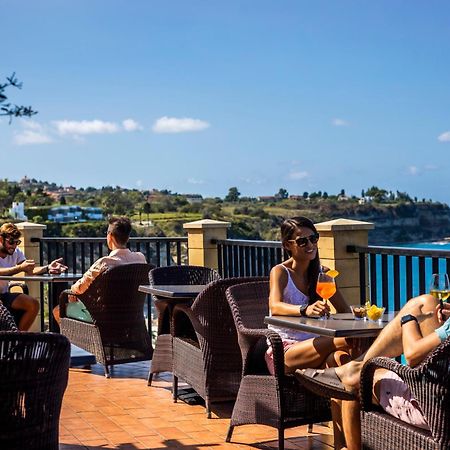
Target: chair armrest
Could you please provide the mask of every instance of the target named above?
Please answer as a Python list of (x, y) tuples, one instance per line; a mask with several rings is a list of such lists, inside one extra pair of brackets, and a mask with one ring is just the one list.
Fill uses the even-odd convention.
[(74, 293), (69, 289), (66, 289), (60, 293), (59, 299), (60, 317), (61, 318), (65, 318), (67, 317), (66, 312), (66, 306), (69, 302), (69, 295), (74, 296), (78, 298), (79, 296), (78, 294)]
[(435, 349), (421, 364), (413, 368), (402, 365), (389, 358), (381, 357), (373, 358), (365, 364), (361, 373), (361, 409), (366, 412), (377, 408), (371, 403), (373, 378), (374, 371), (379, 367), (394, 371), (407, 384), (411, 391), (412, 395), (418, 402), (430, 428), (431, 433), (434, 439), (441, 442), (450, 443), (450, 338)]
[(193, 312), (190, 306), (186, 304), (177, 304), (173, 309), (172, 313), (171, 324), (171, 333), (173, 337), (185, 337), (194, 338), (196, 337), (198, 342), (200, 342), (199, 337), (203, 336), (203, 326), (196, 316)]
[(238, 331), (238, 337), (241, 349), (243, 362), (243, 375), (248, 374), (249, 364), (249, 355), (252, 350), (260, 339), (264, 338), (268, 340), (273, 350), (273, 356), (275, 376), (280, 379), (284, 376), (285, 372), (284, 355), (284, 348), (280, 335), (274, 331), (266, 328), (260, 329), (241, 328)]
[(26, 284), (26, 283), (18, 281), (10, 281), (8, 284), (8, 292), (10, 292), (11, 288), (15, 287), (19, 287), (21, 288), (23, 293), (27, 295), (29, 294), (29, 290), (27, 285)]

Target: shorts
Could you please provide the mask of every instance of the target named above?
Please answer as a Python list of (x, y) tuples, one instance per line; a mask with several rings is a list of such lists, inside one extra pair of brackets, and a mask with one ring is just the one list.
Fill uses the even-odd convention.
[(405, 422), (429, 431), (429, 427), (418, 402), (413, 396), (407, 384), (394, 372), (388, 371), (380, 380), (380, 397), (379, 402), (381, 407), (389, 414)]
[[(268, 369), (271, 375), (274, 375), (274, 367), (273, 354), (273, 350), (270, 344), (265, 354), (265, 361)], [(282, 341), (283, 345), (284, 353), (290, 348), (299, 342), (299, 341), (294, 340), (284, 339)]]
[(8, 292), (0, 294), (0, 300), (7, 309), (11, 312), (12, 309), (11, 306), (13, 302), (18, 295), (20, 295), (20, 293), (11, 293)]

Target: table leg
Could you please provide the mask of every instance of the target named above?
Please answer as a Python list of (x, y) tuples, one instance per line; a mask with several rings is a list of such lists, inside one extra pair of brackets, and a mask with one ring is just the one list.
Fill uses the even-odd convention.
[(374, 337), (368, 337), (364, 338), (351, 338), (349, 339), (351, 348), (350, 349), (350, 355), (352, 359), (354, 359), (360, 356), (367, 351), (375, 339)]
[(55, 320), (53, 316), (53, 308), (59, 304), (59, 296), (62, 291), (68, 288), (68, 282), (59, 282), (57, 283), (49, 283), (48, 299), (49, 311), (49, 331), (54, 332), (58, 332), (60, 331), (58, 323)]

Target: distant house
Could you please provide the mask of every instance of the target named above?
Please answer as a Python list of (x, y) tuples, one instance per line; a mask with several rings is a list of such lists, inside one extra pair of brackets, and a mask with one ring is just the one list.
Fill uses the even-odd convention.
[(200, 194), (186, 194), (185, 197), (187, 201), (191, 204), (197, 204), (202, 202), (203, 198)]
[(69, 206), (60, 206), (51, 208), (48, 213), (48, 220), (55, 222), (61, 223), (78, 222), (84, 222), (88, 220), (103, 220), (104, 218), (103, 213), (101, 208), (95, 207), (82, 207), (75, 205), (71, 205)]
[(12, 206), (9, 210), (9, 215), (15, 219), (23, 220), (27, 220), (27, 217), (24, 212), (24, 203), (22, 202), (14, 202), (13, 201)]
[(359, 204), (362, 205), (367, 203), (371, 203), (373, 201), (373, 197), (371, 196), (363, 196), (365, 197), (361, 197), (358, 201)]
[(261, 196), (257, 197), (257, 200), (263, 202), (272, 202), (277, 200), (277, 197), (273, 196)]
[(290, 194), (289, 199), (297, 201), (300, 201), (306, 199), (301, 195), (291, 195)]

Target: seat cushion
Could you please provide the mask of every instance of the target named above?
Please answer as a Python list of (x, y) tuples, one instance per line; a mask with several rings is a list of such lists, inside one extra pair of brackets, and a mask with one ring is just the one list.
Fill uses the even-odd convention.
[(70, 318), (89, 323), (93, 323), (92, 317), (83, 302), (79, 301), (74, 302), (69, 302), (66, 306), (66, 316)]

